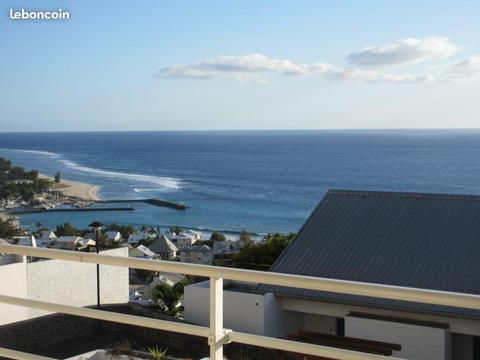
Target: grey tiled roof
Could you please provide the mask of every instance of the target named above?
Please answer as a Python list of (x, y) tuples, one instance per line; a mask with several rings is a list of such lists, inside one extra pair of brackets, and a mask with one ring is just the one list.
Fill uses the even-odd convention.
[(159, 238), (155, 240), (152, 244), (148, 246), (148, 249), (158, 254), (174, 252), (178, 251), (178, 249), (175, 244), (172, 243), (166, 236), (162, 234)]
[[(301, 229), (294, 243), (290, 245), (272, 267), (271, 271), (277, 272), (392, 285), (476, 294), (480, 294), (480, 196), (330, 190)], [(280, 295), (321, 299), (327, 301), (362, 304), (387, 308), (408, 309), (430, 312), (440, 312), (471, 317), (480, 317), (480, 311), (422, 304), (332, 293), (271, 286), (259, 286), (257, 290), (274, 292)]]

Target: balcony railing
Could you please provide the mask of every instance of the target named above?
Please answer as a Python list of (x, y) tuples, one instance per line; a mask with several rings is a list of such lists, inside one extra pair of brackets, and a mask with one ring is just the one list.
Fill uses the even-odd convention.
[[(211, 360), (223, 360), (223, 346), (231, 342), (336, 359), (359, 360), (386, 359), (399, 359), (394, 358), (323, 346), (239, 332), (223, 328), (223, 279), (251, 282), (297, 288), (383, 298), (480, 310), (480, 296), (476, 295), (410, 288), (294, 275), (192, 264), (132, 258), (89, 253), (11, 245), (0, 245), (0, 253), (4, 253), (70, 261), (174, 273), (179, 273), (210, 278), (210, 327), (200, 326), (92, 309), (45, 302), (9, 296), (0, 295), (0, 303), (20, 306), (102, 320), (204, 337), (208, 339)], [(24, 360), (43, 360), (47, 358), (0, 347), (0, 356)]]

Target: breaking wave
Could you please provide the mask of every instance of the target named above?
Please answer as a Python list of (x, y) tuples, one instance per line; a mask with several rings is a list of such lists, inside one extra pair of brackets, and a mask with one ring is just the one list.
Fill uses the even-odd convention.
[[(154, 176), (151, 175), (135, 174), (113, 171), (103, 170), (84, 166), (69, 160), (63, 159), (61, 154), (46, 151), (8, 148), (0, 148), (0, 150), (5, 150), (39, 155), (55, 159), (66, 167), (79, 172), (92, 174), (106, 178), (115, 179), (123, 179), (133, 181), (144, 182), (156, 185), (163, 188), (174, 189), (176, 190), (181, 189), (180, 184), (180, 180), (175, 178)], [(151, 190), (159, 190), (157, 188)]]
[(104, 177), (117, 179), (120, 178), (130, 180), (150, 183), (158, 185), (166, 188), (175, 189), (180, 189), (180, 180), (178, 179), (167, 177), (161, 177), (149, 175), (135, 174), (120, 172), (104, 170), (83, 166), (71, 161), (62, 159), (63, 160), (59, 160), (63, 165), (77, 171), (87, 173), (98, 175)]
[(36, 154), (46, 156), (53, 158), (59, 158), (62, 156), (59, 154), (55, 153), (46, 151), (34, 150), (20, 149), (4, 148), (0, 148), (0, 150), (5, 150), (15, 152), (20, 152), (25, 153)]

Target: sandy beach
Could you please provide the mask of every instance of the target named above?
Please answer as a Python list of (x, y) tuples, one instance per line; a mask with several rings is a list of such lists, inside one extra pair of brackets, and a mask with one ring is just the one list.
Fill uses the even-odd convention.
[(95, 185), (62, 179), (60, 183), (55, 183), (53, 178), (44, 174), (39, 174), (39, 177), (48, 179), (52, 181), (52, 189), (56, 190), (60, 192), (66, 196), (72, 197), (76, 197), (83, 200), (87, 201), (91, 201), (102, 200), (102, 198), (97, 194), (99, 187)]

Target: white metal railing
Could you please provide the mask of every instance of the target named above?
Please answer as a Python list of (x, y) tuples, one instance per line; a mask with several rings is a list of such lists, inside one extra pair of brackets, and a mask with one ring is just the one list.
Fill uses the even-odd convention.
[[(208, 339), (211, 360), (223, 360), (223, 345), (233, 342), (336, 359), (360, 360), (375, 359), (395, 359), (395, 358), (369, 354), (341, 349), (232, 331), (223, 327), (223, 279), (235, 280), (306, 289), (383, 298), (473, 309), (480, 310), (480, 296), (476, 295), (382, 285), (286, 274), (173, 262), (132, 258), (116, 256), (12, 245), (0, 245), (0, 253), (5, 253), (43, 258), (125, 267), (147, 270), (179, 273), (210, 278), (210, 326), (207, 327), (91, 309), (50, 303), (22, 298), (0, 295), (0, 302), (15, 305), (103, 320), (205, 337)], [(0, 355), (18, 359), (43, 359), (37, 356), (0, 348)]]

